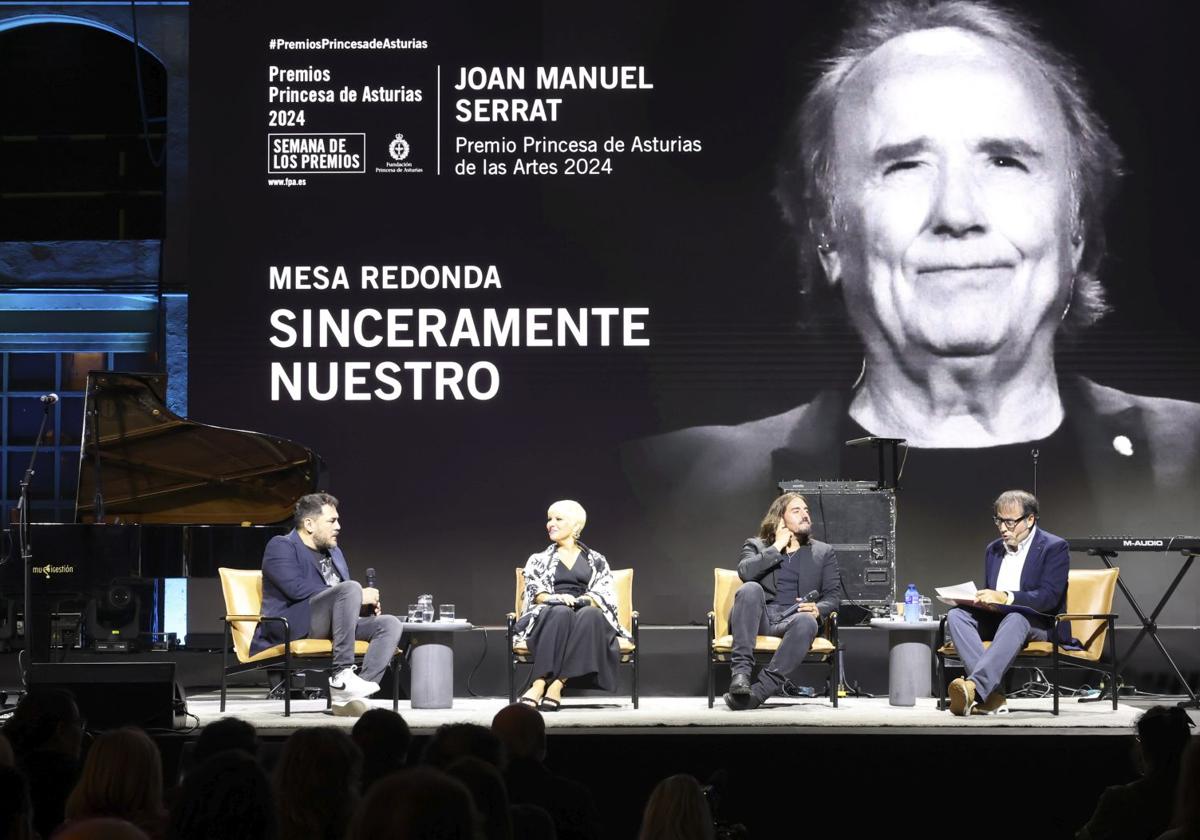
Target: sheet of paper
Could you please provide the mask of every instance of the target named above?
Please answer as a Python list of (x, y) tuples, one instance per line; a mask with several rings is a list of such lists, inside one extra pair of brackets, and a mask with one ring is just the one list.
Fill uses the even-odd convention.
[(970, 581), (951, 586), (935, 588), (938, 600), (945, 604), (956, 605), (963, 601), (974, 602), (978, 589), (974, 581)]

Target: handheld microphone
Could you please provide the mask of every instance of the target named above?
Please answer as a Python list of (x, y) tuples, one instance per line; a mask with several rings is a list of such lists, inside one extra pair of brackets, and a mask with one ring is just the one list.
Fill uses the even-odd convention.
[(59, 396), (53, 392), (40, 397), (40, 401), (44, 404), (49, 405), (53, 405), (59, 401)]
[(789, 617), (797, 612), (801, 603), (814, 603), (820, 594), (819, 591), (814, 589), (804, 596), (804, 597), (788, 607), (779, 615), (778, 619), (782, 620)]
[[(360, 612), (360, 617), (368, 617), (379, 614), (380, 608), (379, 602), (377, 601), (370, 605), (364, 605)], [(372, 567), (365, 569), (365, 587), (372, 589), (376, 587), (376, 570)]]

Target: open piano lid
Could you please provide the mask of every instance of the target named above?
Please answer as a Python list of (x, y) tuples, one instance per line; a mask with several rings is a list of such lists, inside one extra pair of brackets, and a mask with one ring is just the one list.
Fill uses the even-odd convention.
[(104, 522), (191, 524), (271, 524), (290, 519), (297, 499), (316, 490), (322, 462), (318, 454), (292, 441), (266, 434), (210, 426), (179, 417), (167, 409), (164, 399), (166, 375), (92, 371), (87, 380), (80, 465), (76, 499), (76, 522), (95, 522), (97, 481), (102, 491)]

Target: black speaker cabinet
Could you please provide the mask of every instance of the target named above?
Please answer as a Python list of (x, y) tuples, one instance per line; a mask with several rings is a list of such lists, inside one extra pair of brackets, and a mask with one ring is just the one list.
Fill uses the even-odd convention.
[(186, 707), (186, 697), (181, 686), (175, 682), (175, 662), (133, 662), (99, 661), (63, 663), (32, 663), (29, 672), (29, 687), (49, 687), (65, 689), (74, 695), (77, 705), (89, 728), (96, 730), (132, 725), (144, 728), (174, 729), (182, 725)]
[(844, 586), (844, 602), (866, 606), (890, 606), (895, 599), (896, 529), (895, 489), (876, 489), (874, 482), (787, 480), (779, 483), (780, 492), (800, 492), (807, 500), (813, 522), (812, 538), (832, 544), (837, 552)]

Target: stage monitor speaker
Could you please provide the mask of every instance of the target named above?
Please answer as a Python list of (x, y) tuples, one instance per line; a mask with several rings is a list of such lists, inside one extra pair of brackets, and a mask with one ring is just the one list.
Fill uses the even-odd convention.
[(182, 688), (175, 680), (175, 662), (132, 662), (100, 661), (102, 662), (34, 663), (30, 666), (28, 683), (31, 688), (49, 687), (68, 690), (75, 698), (76, 703), (89, 728), (99, 730), (131, 725), (149, 729), (174, 729), (182, 726), (187, 712), (186, 696)]
[(796, 492), (806, 496), (813, 524), (812, 538), (832, 544), (837, 552), (844, 590), (843, 604), (890, 609), (895, 597), (896, 535), (896, 505), (894, 489), (878, 489), (874, 483), (858, 481), (833, 481), (789, 480), (779, 482), (779, 492)]

